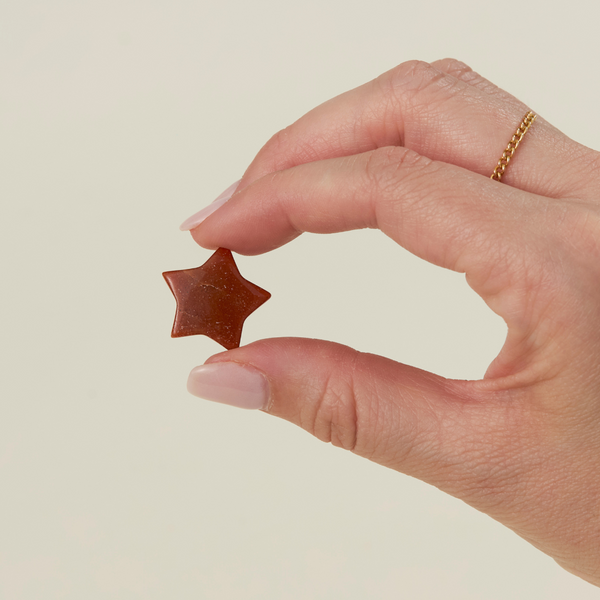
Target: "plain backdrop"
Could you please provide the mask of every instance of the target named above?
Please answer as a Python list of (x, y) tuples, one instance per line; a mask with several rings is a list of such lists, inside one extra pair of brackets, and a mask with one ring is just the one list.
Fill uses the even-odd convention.
[[(481, 1), (331, 0), (0, 0), (0, 248), (2, 301), (0, 315), (0, 599), (5, 600), (190, 599), (241, 600), (434, 599), (455, 600), (585, 600), (600, 597), (599, 590), (569, 574), (503, 526), (432, 487), (319, 442), (294, 426), (259, 412), (242, 411), (190, 397), (185, 388), (188, 371), (221, 348), (205, 337), (170, 339), (175, 302), (160, 272), (198, 266), (210, 256), (177, 226), (239, 178), (264, 141), (314, 106), (408, 59), (459, 58), (515, 95), (574, 139), (599, 149), (598, 1), (506, 0), (502, 3)], [(504, 341), (505, 326), (466, 285), (464, 278), (418, 260), (375, 231), (361, 231), (329, 236), (306, 235), (269, 255), (237, 259), (242, 273), (274, 296), (247, 321), (243, 342), (274, 336), (303, 336), (334, 340), (454, 378), (480, 378)]]

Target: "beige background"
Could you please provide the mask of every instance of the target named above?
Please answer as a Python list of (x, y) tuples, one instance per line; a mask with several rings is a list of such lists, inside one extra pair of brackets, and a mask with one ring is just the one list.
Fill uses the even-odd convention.
[[(585, 600), (599, 597), (599, 590), (560, 570), (553, 561), (495, 522), (429, 486), (327, 446), (284, 421), (191, 398), (185, 390), (187, 372), (220, 348), (206, 338), (169, 339), (175, 304), (160, 271), (197, 266), (210, 255), (177, 229), (180, 222), (238, 179), (257, 150), (274, 133), (317, 104), (408, 59), (461, 58), (579, 141), (599, 149), (598, 0), (563, 3), (532, 0), (495, 2), (463, 1), (243, 0), (0, 0), (0, 248), (2, 281), (0, 410), (0, 596), (3, 600), (190, 599), (304, 599)], [(329, 236), (306, 236), (269, 255), (238, 260), (245, 276), (273, 293), (273, 299), (247, 321), (244, 342), (264, 337), (297, 335), (335, 340), (452, 377), (478, 378), (501, 346), (505, 327), (468, 288), (463, 277), (422, 263), (373, 231)]]

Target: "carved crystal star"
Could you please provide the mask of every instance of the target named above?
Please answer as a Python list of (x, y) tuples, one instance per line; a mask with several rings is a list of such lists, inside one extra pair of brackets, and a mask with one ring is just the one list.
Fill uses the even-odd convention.
[(236, 265), (230, 250), (220, 247), (208, 261), (198, 268), (162, 273), (175, 297), (177, 306), (171, 337), (181, 337), (191, 335), (206, 335), (228, 349), (237, 348), (240, 344), (243, 325), (246, 318), (271, 297), (270, 293), (243, 278)]

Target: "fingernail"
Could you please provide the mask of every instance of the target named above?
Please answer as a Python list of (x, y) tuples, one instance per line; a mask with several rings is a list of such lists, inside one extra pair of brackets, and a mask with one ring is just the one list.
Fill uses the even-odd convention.
[(180, 231), (188, 231), (196, 227), (219, 208), (228, 201), (235, 192), (241, 180), (239, 180), (229, 187), (221, 194), (209, 205), (185, 220), (180, 226)]
[(193, 395), (205, 399), (245, 409), (263, 409), (267, 407), (269, 396), (269, 384), (265, 376), (259, 371), (251, 367), (232, 362), (218, 362), (204, 365), (194, 368), (189, 375), (187, 389)]

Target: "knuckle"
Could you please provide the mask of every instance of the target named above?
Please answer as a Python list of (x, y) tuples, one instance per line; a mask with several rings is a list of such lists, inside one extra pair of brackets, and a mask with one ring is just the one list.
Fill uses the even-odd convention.
[(274, 134), (262, 147), (258, 152), (252, 161), (245, 174), (246, 177), (250, 177), (250, 181), (254, 181), (266, 175), (275, 171), (282, 170), (278, 166), (281, 161), (281, 153), (287, 145), (287, 140), (289, 133), (285, 130), (281, 130)]
[(296, 124), (292, 124), (274, 134), (260, 150), (253, 162), (253, 168), (257, 170), (259, 177), (275, 171), (285, 170), (294, 166), (315, 160), (317, 153), (311, 139), (304, 139), (298, 132)]
[(276, 157), (284, 153), (289, 146), (291, 137), (290, 126), (289, 126), (275, 133), (260, 150), (256, 157), (255, 162), (260, 163), (266, 166), (269, 165), (274, 164)]
[(392, 190), (396, 190), (400, 182), (420, 177), (425, 171), (429, 171), (434, 161), (411, 150), (403, 147), (383, 147), (369, 153), (365, 162), (364, 167), (367, 184), (375, 194), (380, 195)]
[(398, 85), (403, 85), (417, 77), (422, 77), (433, 73), (434, 70), (430, 64), (424, 61), (418, 60), (411, 60), (402, 63), (393, 68), (382, 76), (387, 79), (392, 83)]
[(435, 217), (435, 209), (427, 199), (427, 191), (436, 185), (434, 174), (439, 166), (436, 162), (409, 149), (401, 147), (386, 147), (375, 150), (369, 154), (364, 164), (365, 180), (363, 195), (367, 200), (372, 221), (380, 228), (385, 228), (385, 223), (396, 223), (409, 219), (417, 225), (424, 220)]
[(314, 409), (311, 428), (314, 435), (321, 440), (350, 451), (355, 451), (358, 439), (359, 423), (357, 401), (351, 376), (337, 372), (333, 372), (325, 383)]
[(370, 152), (365, 163), (365, 170), (368, 176), (377, 180), (383, 175), (389, 174), (390, 170), (393, 173), (403, 168), (409, 169), (413, 168), (424, 167), (434, 161), (414, 151), (404, 147), (392, 146), (388, 146), (379, 148)]
[(423, 61), (413, 60), (401, 64), (380, 76), (379, 81), (385, 92), (389, 93), (391, 97), (404, 104), (408, 103), (409, 105), (414, 102), (418, 95), (445, 76), (447, 75), (428, 63)]
[[(449, 75), (460, 83), (469, 85), (468, 89), (477, 88), (480, 92), (485, 93), (487, 98), (496, 96), (501, 97), (503, 102), (509, 101), (514, 104), (514, 100), (508, 94), (486, 79), (464, 62), (453, 58), (445, 58), (432, 63), (432, 66)], [(455, 85), (454, 90), (461, 91), (465, 89), (462, 85)], [(519, 105), (519, 111), (526, 107)]]
[(454, 58), (445, 58), (435, 62), (431, 65), (442, 71), (462, 81), (470, 82), (480, 77), (474, 72), (472, 68), (464, 62)]
[(455, 72), (470, 71), (471, 69), (467, 64), (462, 61), (452, 57), (444, 57), (446, 58), (439, 59), (435, 61), (431, 64), (437, 68), (446, 72)]
[(460, 60), (453, 58), (445, 58), (439, 68), (440, 70), (465, 83), (485, 88), (489, 87), (483, 78), (468, 65)]

